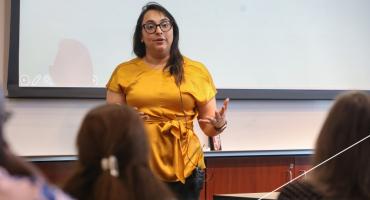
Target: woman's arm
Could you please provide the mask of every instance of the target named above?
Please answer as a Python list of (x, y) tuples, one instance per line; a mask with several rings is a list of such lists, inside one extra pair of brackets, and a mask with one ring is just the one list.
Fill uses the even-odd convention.
[[(122, 93), (118, 93), (108, 90), (107, 91), (106, 98), (106, 102), (109, 104), (117, 104), (119, 105), (126, 104), (126, 98), (124, 94)], [(139, 111), (137, 107), (132, 107), (133, 109), (137, 111), (141, 118), (145, 120), (149, 118), (149, 116), (144, 113)]]
[(106, 97), (106, 102), (109, 104), (126, 104), (126, 102), (125, 95), (121, 93), (114, 92), (109, 90), (107, 90)]
[(226, 112), (229, 101), (229, 98), (225, 99), (223, 105), (221, 109), (217, 111), (216, 102), (216, 100), (217, 99), (213, 98), (205, 104), (203, 105), (197, 105), (198, 110), (199, 114), (198, 115), (198, 119), (200, 127), (204, 133), (208, 136), (215, 136), (222, 132), (222, 131), (226, 126)]

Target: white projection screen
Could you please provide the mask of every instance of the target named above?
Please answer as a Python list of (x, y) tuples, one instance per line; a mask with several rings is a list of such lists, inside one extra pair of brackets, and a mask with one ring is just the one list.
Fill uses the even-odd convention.
[[(204, 63), (211, 73), (219, 92), (219, 97), (228, 96), (239, 99), (322, 99), (331, 98), (343, 90), (370, 90), (370, 1), (366, 0), (176, 0), (156, 1), (166, 7), (176, 19), (180, 30), (180, 50), (185, 56)], [(73, 97), (104, 97), (105, 85), (115, 67), (120, 63), (135, 57), (132, 51), (132, 39), (135, 25), (142, 7), (148, 1), (134, 0), (14, 0), (12, 4), (12, 16), (8, 90), (10, 96)]]

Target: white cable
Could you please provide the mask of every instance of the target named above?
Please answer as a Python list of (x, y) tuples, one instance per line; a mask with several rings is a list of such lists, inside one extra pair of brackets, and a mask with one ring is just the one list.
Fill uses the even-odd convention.
[(369, 138), (370, 137), (370, 133), (369, 135), (360, 140), (353, 144), (336, 154), (327, 159), (305, 172), (293, 179), (279, 187), (265, 195), (258, 199), (259, 200), (265, 199), (264, 198), (269, 196), (274, 192), (275, 192), (280, 189), (299, 178), (306, 175), (308, 173), (313, 170), (332, 159), (343, 153), (356, 145)]

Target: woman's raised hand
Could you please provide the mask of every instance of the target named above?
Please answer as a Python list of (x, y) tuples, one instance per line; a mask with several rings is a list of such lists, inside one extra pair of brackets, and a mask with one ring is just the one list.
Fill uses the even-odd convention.
[(226, 98), (223, 103), (223, 105), (220, 109), (215, 111), (215, 113), (214, 117), (210, 117), (208, 116), (202, 119), (199, 119), (200, 122), (204, 122), (213, 125), (213, 126), (217, 132), (221, 132), (226, 128), (227, 122), (226, 117), (226, 113), (229, 101), (229, 98)]

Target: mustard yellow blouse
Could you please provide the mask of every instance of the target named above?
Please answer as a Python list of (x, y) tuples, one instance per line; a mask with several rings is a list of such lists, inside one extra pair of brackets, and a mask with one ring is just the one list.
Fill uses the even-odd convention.
[(193, 129), (193, 120), (197, 117), (198, 111), (196, 107), (197, 104), (205, 104), (215, 96), (216, 90), (212, 79), (209, 73), (203, 64), (184, 57), (184, 73), (185, 81), (178, 87), (175, 83), (174, 77), (170, 75), (169, 70), (155, 69), (149, 66), (141, 58), (136, 58), (118, 65), (111, 77), (107, 85), (107, 89), (111, 91), (121, 93), (125, 95), (127, 104), (136, 107), (150, 117), (144, 122), (151, 147), (151, 156), (150, 163), (153, 170), (162, 180), (171, 182), (176, 181), (185, 182), (185, 178), (189, 176), (197, 165), (204, 170), (205, 166), (203, 152), (198, 138)]

